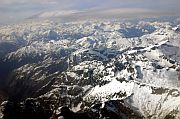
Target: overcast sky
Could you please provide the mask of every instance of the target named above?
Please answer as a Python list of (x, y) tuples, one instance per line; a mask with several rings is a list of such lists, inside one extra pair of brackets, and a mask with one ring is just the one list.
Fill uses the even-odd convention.
[(56, 10), (82, 10), (103, 9), (123, 9), (123, 11), (126, 15), (126, 9), (128, 14), (129, 12), (130, 11), (136, 13), (137, 9), (143, 11), (141, 12), (146, 12), (150, 11), (154, 13), (172, 15), (179, 15), (180, 13), (180, 0), (0, 0), (0, 22), (4, 22), (26, 18), (39, 13), (44, 12)]

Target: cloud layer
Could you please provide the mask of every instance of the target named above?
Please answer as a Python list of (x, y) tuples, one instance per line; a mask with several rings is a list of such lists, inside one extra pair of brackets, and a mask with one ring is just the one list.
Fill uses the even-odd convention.
[(180, 15), (180, 0), (0, 0), (0, 16), (1, 22), (4, 18), (4, 20), (9, 19), (20, 19), (28, 17), (38, 13), (43, 12), (58, 10), (80, 10), (99, 9), (128, 9), (128, 11), (124, 11), (125, 13), (131, 11), (135, 9), (141, 10), (143, 12), (148, 10), (151, 11), (155, 12), (155, 10), (158, 14), (162, 12), (163, 14), (174, 15)]

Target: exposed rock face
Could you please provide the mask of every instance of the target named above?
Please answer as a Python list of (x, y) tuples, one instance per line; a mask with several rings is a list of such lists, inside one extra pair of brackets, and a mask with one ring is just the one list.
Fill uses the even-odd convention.
[(90, 114), (89, 116), (87, 112), (79, 112), (75, 113), (72, 111), (67, 107), (63, 107), (59, 110), (62, 112), (58, 115), (61, 116), (62, 116), (66, 119), (73, 119), (71, 118), (76, 119), (92, 119), (94, 118), (90, 117)]
[(3, 110), (3, 119), (48, 119), (52, 116), (53, 112), (50, 107), (50, 105), (48, 105), (45, 103), (43, 104), (39, 101), (35, 99), (26, 99), (25, 101), (20, 103), (16, 102), (7, 101), (2, 103), (1, 106), (3, 108), (2, 112)]
[(57, 40), (58, 38), (58, 33), (52, 30), (49, 30), (47, 34), (47, 38), (51, 40)]
[[(72, 117), (81, 118), (76, 115), (97, 119), (101, 118), (122, 119), (129, 118), (127, 119), (156, 118), (160, 119), (169, 118), (179, 118), (180, 106), (179, 71), (180, 63), (180, 35), (172, 29), (173, 24), (160, 22), (149, 22), (145, 21), (136, 23), (123, 21), (124, 22), (114, 21), (84, 21), (86, 22), (62, 23), (35, 23), (21, 24), (17, 26), (13, 25), (11, 27), (5, 26), (0, 29), (0, 61), (0, 101), (9, 100), (2, 105), (5, 119), (15, 118), (20, 119), (60, 118), (59, 111), (59, 107), (67, 106), (65, 113), (64, 118), (70, 118)], [(66, 115), (67, 111), (73, 115)], [(14, 31), (18, 26), (18, 29), (15, 33)]]
[(121, 119), (128, 118), (139, 119), (143, 118), (142, 116), (128, 107), (126, 107), (122, 101), (109, 101), (102, 104), (101, 103), (93, 105), (92, 107), (81, 110), (80, 110), (77, 112), (73, 112), (73, 111), (68, 108), (70, 107), (64, 106), (59, 108), (55, 111), (52, 111), (56, 109), (54, 108), (53, 110), (53, 102), (46, 103), (36, 99), (27, 99), (23, 102), (19, 103), (14, 102), (6, 101), (1, 104), (1, 106), (3, 109), (3, 119), (49, 119), (49, 118), (54, 119), (60, 119), (58, 118), (63, 117), (66, 119), (102, 119), (106, 118), (115, 119)]

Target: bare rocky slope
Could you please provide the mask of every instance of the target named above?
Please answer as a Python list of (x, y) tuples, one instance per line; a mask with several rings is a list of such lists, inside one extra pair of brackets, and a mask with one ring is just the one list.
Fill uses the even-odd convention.
[[(166, 22), (158, 20), (157, 21), (146, 19), (145, 20), (127, 21), (111, 20), (100, 21), (96, 20), (65, 23), (60, 23), (56, 21), (30, 22), (16, 25), (2, 26), (0, 30), (0, 97), (1, 107), (4, 115), (4, 119), (33, 119), (60, 118), (64, 108), (65, 114), (70, 113), (79, 119), (81, 115), (94, 119), (96, 118), (129, 119), (138, 119), (142, 118), (153, 119), (180, 119), (180, 45), (179, 25), (177, 21), (173, 21)], [(72, 110), (69, 110), (61, 106), (66, 106)], [(71, 117), (63, 116), (67, 119)]]

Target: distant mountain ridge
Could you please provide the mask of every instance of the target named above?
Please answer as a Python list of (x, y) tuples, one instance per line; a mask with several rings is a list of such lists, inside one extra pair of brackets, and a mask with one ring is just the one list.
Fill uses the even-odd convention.
[[(61, 111), (61, 106), (68, 106), (74, 112), (82, 111), (95, 116), (96, 118), (111, 117), (116, 118), (154, 118), (160, 119), (173, 118), (178, 119), (180, 116), (180, 59), (180, 34), (176, 31), (179, 26), (178, 22), (170, 22), (148, 21), (144, 20), (138, 21), (125, 20), (121, 21), (115, 20), (107, 20), (101, 21), (95, 20), (85, 21), (60, 23), (56, 21), (50, 21), (32, 22), (14, 25), (4, 26), (0, 27), (0, 82), (1, 80), (0, 89), (4, 94), (2, 106), (10, 106), (5, 109), (15, 109), (15, 107), (28, 113), (30, 112), (25, 109), (41, 110), (33, 113), (42, 113), (42, 108), (49, 112), (49, 116), (54, 116), (58, 118)], [(7, 116), (16, 113), (13, 111), (7, 111)], [(72, 11), (66, 14), (67, 15), (77, 13)]]

